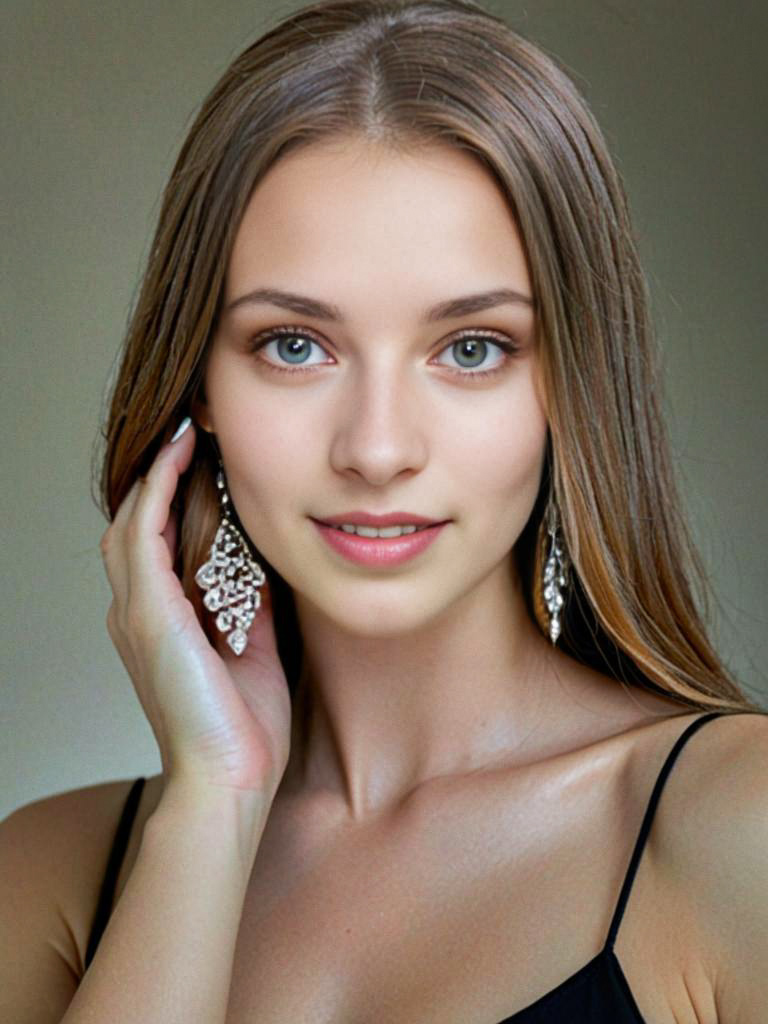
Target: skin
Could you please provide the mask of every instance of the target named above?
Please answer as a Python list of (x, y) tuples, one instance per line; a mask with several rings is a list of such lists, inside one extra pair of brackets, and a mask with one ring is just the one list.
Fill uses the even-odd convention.
[[(207, 359), (204, 399), (194, 410), (199, 426), (216, 434), (234, 503), (255, 544), (293, 587), (307, 655), (308, 728), (292, 737), (289, 763), (259, 844), (239, 922), (226, 1024), (299, 1020), (465, 1021), (494, 1024), (532, 1003), (590, 961), (602, 944), (654, 781), (675, 740), (696, 715), (665, 698), (618, 684), (552, 649), (524, 611), (512, 552), (538, 489), (547, 432), (546, 404), (538, 386), (534, 310), (519, 304), (428, 326), (421, 322), (424, 306), (502, 284), (531, 295), (520, 237), (495, 184), (466, 154), (439, 148), (413, 156), (349, 143), (296, 152), (276, 165), (251, 198), (228, 268), (226, 302), (265, 284), (311, 295), (340, 305), (346, 319), (335, 325), (271, 307), (244, 306), (222, 322)], [(689, 742), (664, 789), (615, 948), (644, 1019), (662, 1024), (755, 1024), (765, 1018), (765, 834), (766, 722), (761, 716), (738, 716), (709, 724)], [(102, 873), (131, 779), (53, 796), (13, 817), (11, 873), (40, 895), (24, 902), (24, 933), (39, 940), (33, 968), (35, 1006), (42, 983), (58, 1020), (75, 992)], [(427, 552), (398, 569), (364, 570), (334, 555), (307, 519), (356, 508), (402, 509), (453, 520)], [(313, 372), (270, 373), (248, 346), (256, 334), (283, 324), (314, 333)], [(469, 327), (513, 337), (521, 347), (500, 373), (478, 384), (463, 376), (456, 332)], [(143, 829), (164, 793), (162, 773), (147, 781), (115, 890), (118, 903), (140, 853)], [(482, 363), (498, 364), (502, 357), (491, 345)], [(262, 355), (280, 361), (276, 342)]]
[[(232, 500), (251, 539), (293, 588), (306, 654), (305, 684), (311, 697), (306, 733), (293, 745), (283, 787), (323, 793), (334, 802), (339, 818), (357, 822), (394, 808), (432, 781), (535, 758), (586, 738), (596, 714), (638, 713), (625, 691), (551, 648), (525, 610), (512, 549), (530, 515), (541, 479), (548, 425), (538, 374), (538, 338), (534, 307), (520, 302), (437, 323), (423, 323), (424, 310), (441, 300), (506, 286), (534, 299), (523, 245), (503, 195), (486, 171), (466, 153), (446, 147), (402, 154), (368, 142), (347, 140), (297, 151), (277, 163), (256, 188), (240, 225), (227, 273), (223, 316), (208, 354), (203, 399), (194, 410), (198, 425), (217, 436)], [(329, 548), (310, 519), (362, 508), (371, 511), (408, 510), (450, 523), (427, 551), (398, 568), (376, 569), (355, 566)], [(340, 306), (344, 320), (334, 323), (262, 303), (229, 304), (265, 285), (308, 295)], [(466, 329), (496, 332), (519, 347), (508, 355), (491, 343), (473, 361), (454, 341)], [(283, 324), (311, 334), (296, 358), (278, 339), (254, 353), (252, 339)], [(475, 366), (502, 369), (486, 379), (468, 375)]]
[[(590, 961), (602, 944), (653, 784), (676, 738), (697, 714), (664, 697), (616, 683), (552, 648), (526, 613), (513, 549), (531, 513), (541, 478), (548, 428), (535, 309), (523, 302), (428, 325), (424, 309), (460, 295), (506, 286), (533, 298), (523, 245), (503, 196), (487, 172), (466, 153), (441, 146), (408, 154), (349, 139), (295, 152), (276, 164), (255, 190), (238, 230), (226, 277), (224, 307), (259, 287), (281, 288), (337, 305), (344, 317), (336, 323), (266, 305), (244, 303), (222, 318), (205, 363), (204, 397), (193, 410), (199, 427), (216, 435), (234, 505), (255, 545), (293, 588), (305, 652), (302, 716), (294, 714), (289, 761), (259, 846), (241, 914), (227, 1022), (306, 1019), (499, 1021), (527, 1006)], [(762, 721), (740, 715), (693, 739), (665, 790), (615, 948), (644, 1019), (665, 1022), (756, 1021), (761, 996), (754, 935), (766, 933), (743, 867), (764, 856), (759, 829), (720, 824), (764, 820)], [(427, 551), (396, 569), (362, 569), (330, 550), (310, 520), (357, 509), (411, 511), (451, 522)], [(466, 329), (514, 340), (518, 351), (506, 356), (492, 345), (473, 362), (454, 341)], [(281, 325), (306, 335), (293, 352), (277, 338), (255, 353), (252, 341)], [(149, 780), (145, 816), (160, 799), (162, 776)], [(503, 367), (495, 376), (472, 379), (466, 363)]]
[[(399, 1022), (443, 1019), (501, 1021), (581, 968), (601, 946), (642, 813), (663, 758), (691, 716), (670, 700), (618, 684), (552, 648), (525, 609), (513, 551), (539, 490), (548, 430), (535, 309), (521, 302), (427, 325), (424, 310), (458, 296), (506, 286), (534, 299), (522, 241), (499, 186), (467, 153), (441, 146), (411, 154), (347, 139), (295, 152), (277, 163), (255, 189), (238, 230), (226, 277), (224, 308), (259, 287), (281, 288), (337, 305), (344, 317), (336, 323), (262, 304), (244, 303), (223, 316), (207, 357), (203, 398), (193, 410), (199, 427), (216, 435), (234, 505), (254, 544), (293, 588), (305, 652), (306, 725), (294, 713), (289, 761), (263, 833), (243, 909), (230, 993), (231, 1021), (297, 1019), (311, 1005), (314, 1018), (354, 1022), (375, 1016)], [(688, 891), (647, 859), (618, 947), (647, 1020), (686, 1020), (693, 1004), (700, 1024), (715, 1024), (708, 942), (693, 914)], [(355, 510), (407, 510), (450, 522), (427, 551), (396, 569), (368, 569), (348, 562), (329, 548), (310, 519)], [(519, 346), (508, 358), (492, 345), (473, 361), (453, 342), (469, 328), (478, 333), (493, 331)], [(317, 344), (291, 350), (275, 339), (256, 353), (252, 342), (280, 325), (311, 334)], [(485, 379), (468, 377), (467, 364), (503, 368)], [(159, 798), (160, 778), (152, 780), (149, 803)], [(682, 809), (668, 796), (666, 812), (679, 817)], [(666, 927), (670, 915), (689, 940)]]

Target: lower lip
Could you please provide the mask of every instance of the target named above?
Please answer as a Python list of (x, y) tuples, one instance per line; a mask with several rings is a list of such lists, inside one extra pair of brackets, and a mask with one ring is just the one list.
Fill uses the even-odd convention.
[(401, 564), (425, 550), (436, 538), (447, 523), (441, 523), (413, 533), (391, 538), (367, 538), (332, 527), (313, 519), (313, 522), (322, 536), (333, 549), (354, 563), (367, 566), (392, 566)]

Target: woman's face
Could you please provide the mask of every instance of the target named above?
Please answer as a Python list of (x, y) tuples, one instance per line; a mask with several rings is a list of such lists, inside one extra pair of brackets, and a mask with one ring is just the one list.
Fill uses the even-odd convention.
[[(530, 282), (520, 238), (504, 199), (488, 173), (465, 152), (440, 146), (407, 156), (368, 143), (348, 142), (296, 151), (275, 164), (253, 193), (238, 232), (227, 274), (222, 317), (205, 366), (205, 402), (194, 409), (200, 425), (216, 434), (233, 503), (252, 541), (294, 590), (300, 607), (304, 601), (349, 631), (376, 637), (416, 629), (476, 591), (494, 573), (509, 574), (511, 550), (529, 517), (540, 483), (548, 425), (537, 383), (535, 323)], [(424, 551), (398, 566), (370, 567), (349, 561), (328, 544), (314, 522), (352, 510), (380, 513), (402, 510), (448, 523)], [(514, 291), (522, 297), (457, 311), (428, 312), (458, 298), (502, 289)], [(293, 308), (252, 296), (257, 289), (279, 290), (308, 299)], [(335, 307), (335, 320), (310, 304)]]

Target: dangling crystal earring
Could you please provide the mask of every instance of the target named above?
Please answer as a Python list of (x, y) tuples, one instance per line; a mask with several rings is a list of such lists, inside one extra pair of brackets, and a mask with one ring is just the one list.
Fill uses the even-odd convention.
[(247, 632), (262, 601), (258, 589), (267, 579), (258, 563), (251, 558), (245, 538), (231, 520), (229, 513), (230, 501), (225, 484), (223, 466), (220, 461), (216, 482), (221, 506), (221, 520), (207, 560), (196, 572), (195, 581), (205, 592), (203, 603), (211, 612), (219, 612), (215, 620), (217, 628), (223, 632), (230, 631), (225, 639), (236, 655), (241, 655), (247, 644)]
[(561, 631), (560, 613), (565, 599), (560, 589), (568, 586), (568, 560), (563, 544), (558, 542), (559, 523), (555, 501), (551, 497), (547, 510), (547, 529), (550, 541), (550, 548), (543, 574), (543, 597), (550, 615), (549, 632), (551, 643), (555, 645)]

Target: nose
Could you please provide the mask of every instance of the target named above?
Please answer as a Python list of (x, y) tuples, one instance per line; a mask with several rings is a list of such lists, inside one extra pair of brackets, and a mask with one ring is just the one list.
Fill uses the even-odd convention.
[(372, 485), (382, 487), (399, 475), (417, 472), (424, 467), (427, 457), (427, 443), (428, 413), (414, 381), (408, 378), (407, 370), (390, 359), (385, 366), (383, 359), (350, 375), (347, 389), (340, 398), (330, 456), (332, 467), (341, 474), (359, 476)]

